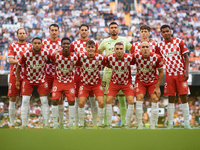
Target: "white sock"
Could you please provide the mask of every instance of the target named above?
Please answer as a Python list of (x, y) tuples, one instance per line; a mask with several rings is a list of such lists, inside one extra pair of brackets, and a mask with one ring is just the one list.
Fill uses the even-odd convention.
[(52, 112), (53, 122), (54, 126), (58, 124), (57, 122), (58, 120), (58, 106), (52, 105)]
[(49, 126), (49, 121), (48, 123), (49, 119), (49, 108), (47, 96), (44, 96), (40, 97), (41, 102), (43, 106), (42, 105), (43, 111), (44, 115), (43, 113), (44, 124), (45, 126)]
[(106, 111), (107, 123), (108, 125), (112, 125), (112, 104), (106, 104)]
[(183, 105), (182, 103), (182, 111), (184, 119), (184, 123), (187, 124), (189, 124), (189, 107), (188, 103), (184, 103)]
[(74, 118), (75, 114), (75, 106), (69, 106), (69, 126), (72, 127), (73, 125)]
[(126, 116), (126, 125), (128, 125), (129, 127), (131, 119), (133, 117), (134, 109), (134, 105), (130, 105), (129, 103)]
[(168, 117), (168, 124), (174, 125), (173, 124), (173, 120), (175, 108), (174, 103), (169, 103), (168, 106), (168, 111), (167, 109)]
[(157, 103), (152, 102), (151, 111), (151, 125), (155, 126), (157, 122), (158, 116), (158, 107)]
[(21, 113), (22, 122), (22, 126), (27, 126), (27, 122), (29, 122), (27, 120), (29, 108), (30, 98), (30, 96), (22, 96), (22, 100)]
[(78, 108), (78, 113), (80, 124), (80, 126), (84, 126), (84, 119), (85, 113), (84, 108)]
[(15, 111), (15, 104), (16, 102), (9, 101), (9, 116), (11, 125), (14, 125)]
[(62, 105), (58, 105), (59, 119), (59, 124), (62, 124), (63, 123), (64, 113), (64, 108), (63, 103)]
[(77, 96), (75, 99), (75, 125), (79, 126), (78, 125), (79, 119), (78, 111), (79, 103), (79, 98)]
[(143, 101), (136, 101), (136, 117), (138, 125), (138, 126), (143, 125), (142, 122), (143, 108), (142, 107)]
[(98, 110), (99, 118), (99, 126), (102, 126), (104, 117), (104, 108), (100, 108), (99, 106)]
[(89, 97), (90, 102), (91, 106), (92, 117), (93, 119), (93, 126), (96, 125), (97, 125), (98, 112), (98, 108), (96, 102), (95, 97)]

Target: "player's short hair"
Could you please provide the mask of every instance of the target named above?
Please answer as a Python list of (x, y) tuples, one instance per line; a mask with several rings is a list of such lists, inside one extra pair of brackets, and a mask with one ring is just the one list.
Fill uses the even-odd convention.
[(80, 30), (83, 26), (87, 27), (88, 31), (89, 30), (89, 26), (86, 24), (81, 24), (79, 27)]
[(163, 30), (161, 29), (167, 28), (171, 29), (171, 27), (170, 26), (165, 24), (166, 25), (162, 25), (160, 29), (161, 32)]
[(112, 25), (117, 25), (117, 26), (119, 25), (115, 22), (111, 22), (109, 25), (109, 27)]
[(146, 29), (150, 32), (151, 31), (151, 27), (147, 25), (141, 25), (140, 27), (140, 31), (144, 29)]
[(61, 43), (63, 43), (64, 40), (68, 40), (71, 44), (71, 41), (69, 37), (64, 37), (61, 39)]
[(19, 29), (20, 30), (22, 30), (23, 29), (27, 35), (27, 31), (23, 28), (19, 28), (16, 32), (18, 36)]
[(33, 41), (37, 39), (41, 41), (42, 43), (42, 38), (38, 37), (34, 37), (32, 40), (32, 44), (33, 42)]
[(125, 45), (121, 42), (117, 42), (115, 45), (115, 46), (118, 45)]
[(95, 42), (93, 40), (89, 40), (86, 42), (86, 46), (89, 45), (95, 45)]
[(59, 30), (59, 26), (56, 24), (52, 24), (49, 26), (49, 30), (53, 25), (53, 27), (57, 27)]

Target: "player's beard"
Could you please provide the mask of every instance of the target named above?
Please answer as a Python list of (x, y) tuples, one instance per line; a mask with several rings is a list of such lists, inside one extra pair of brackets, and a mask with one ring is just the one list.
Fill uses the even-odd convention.
[(33, 48), (34, 52), (38, 53), (42, 50), (41, 49), (37, 50), (34, 49)]
[(114, 36), (117, 36), (119, 34), (116, 33), (114, 33), (110, 35)]
[(21, 43), (25, 42), (25, 39), (19, 39), (17, 40)]

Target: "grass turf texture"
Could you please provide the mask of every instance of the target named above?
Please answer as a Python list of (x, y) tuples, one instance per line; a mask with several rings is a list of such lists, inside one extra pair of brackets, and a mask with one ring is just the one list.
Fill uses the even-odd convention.
[(31, 129), (21, 130), (17, 129), (13, 130), (5, 129), (0, 129), (0, 148), (3, 150), (41, 150), (39, 149), (48, 150), (58, 150), (62, 149), (73, 150), (132, 150), (167, 150), (199, 150), (200, 129), (187, 130), (189, 129), (176, 129), (168, 130), (164, 129), (158, 130), (145, 130), (128, 129), (130, 130), (122, 129), (106, 129), (94, 130), (90, 129), (74, 130), (65, 129), (67, 130), (37, 129)]

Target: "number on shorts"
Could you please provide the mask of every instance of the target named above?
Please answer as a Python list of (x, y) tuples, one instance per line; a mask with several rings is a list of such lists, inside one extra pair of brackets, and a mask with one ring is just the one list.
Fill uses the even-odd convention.
[(164, 86), (165, 90), (167, 87), (167, 83), (165, 83)]
[(134, 87), (137, 88), (138, 88), (138, 83), (136, 83)]
[(9, 83), (9, 89), (11, 89), (12, 85), (12, 83)]

